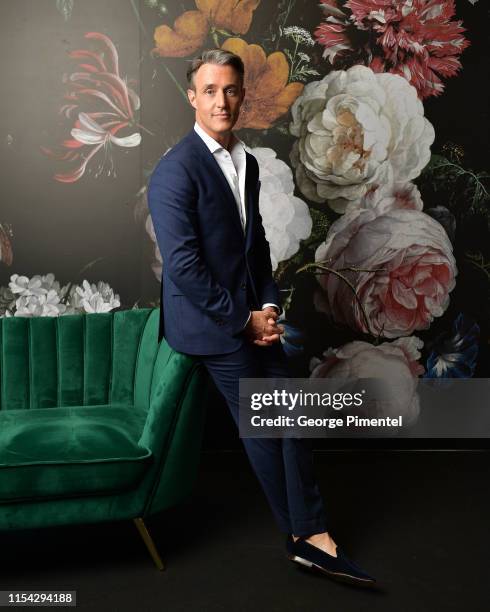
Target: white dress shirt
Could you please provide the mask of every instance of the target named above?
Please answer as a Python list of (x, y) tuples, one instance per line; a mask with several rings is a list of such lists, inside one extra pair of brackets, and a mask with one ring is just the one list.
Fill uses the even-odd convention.
[(215, 158), (227, 181), (234, 196), (243, 230), (245, 232), (246, 221), (245, 190), (246, 162), (246, 154), (243, 142), (232, 133), (229, 151), (210, 136), (195, 122), (194, 128), (197, 133), (203, 140)]
[[(204, 131), (196, 121), (194, 125), (194, 131), (200, 136), (215, 158), (227, 181), (234, 196), (243, 230), (245, 233), (246, 225), (246, 208), (245, 204), (246, 200), (245, 189), (246, 163), (246, 154), (243, 142), (232, 132), (229, 151)], [(279, 314), (280, 310), (277, 305), (270, 303), (266, 303), (262, 305), (262, 309), (270, 306), (276, 309)]]

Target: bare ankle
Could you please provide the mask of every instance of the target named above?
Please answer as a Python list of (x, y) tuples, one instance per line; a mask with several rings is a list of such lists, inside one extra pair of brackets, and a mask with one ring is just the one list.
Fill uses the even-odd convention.
[(331, 538), (328, 532), (323, 532), (321, 533), (313, 534), (307, 537), (308, 540), (313, 542), (318, 541), (322, 541), (326, 539), (330, 540)]
[(324, 539), (325, 538), (331, 539), (330, 535), (326, 532), (322, 532), (322, 533), (313, 534), (305, 536), (297, 536), (293, 534), (292, 535), (293, 541), (297, 541), (299, 537), (301, 537), (306, 540), (309, 541), (319, 541)]

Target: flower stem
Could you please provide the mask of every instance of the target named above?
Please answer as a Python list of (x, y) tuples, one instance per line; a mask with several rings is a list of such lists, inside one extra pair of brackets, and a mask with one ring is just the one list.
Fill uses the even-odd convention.
[(291, 81), (293, 73), (293, 68), (299, 43), (299, 39), (297, 37), (295, 40), (296, 43), (293, 55), (291, 62), (290, 70), (288, 78), (288, 82)]
[(186, 93), (172, 72), (162, 60), (162, 64), (170, 77), (176, 86), (179, 91), (182, 95), (186, 102), (188, 102), (188, 98)]
[(141, 17), (138, 8), (135, 3), (135, 0), (130, 0), (130, 3), (139, 25), (144, 35), (148, 37), (148, 34), (144, 25), (141, 19)]
[[(139, 11), (136, 5), (135, 0), (129, 0), (137, 20), (140, 28), (144, 35), (147, 37), (149, 36), (141, 18)], [(176, 86), (184, 98), (187, 103), (188, 101), (187, 95), (182, 87), (176, 78), (171, 71), (162, 60), (162, 64)]]
[[(295, 0), (289, 0), (288, 6), (285, 12), (285, 15), (281, 25), (280, 23), (279, 30), (281, 33), (286, 23), (289, 16), (289, 14), (295, 3)], [(278, 50), (280, 41), (282, 36), (280, 34), (276, 42), (276, 50)]]
[(66, 305), (71, 289), (74, 283), (73, 282), (70, 282), (66, 291), (63, 297), (61, 298), (60, 303)]
[(216, 48), (220, 48), (220, 44), (218, 35), (215, 29), (213, 28), (211, 31), (211, 36), (212, 34), (213, 41), (216, 47)]
[[(320, 263), (314, 263), (306, 264), (297, 270), (296, 273), (297, 274), (312, 268), (318, 268), (322, 270), (333, 274), (339, 278), (344, 281), (351, 290), (358, 305), (362, 313), (364, 320), (366, 328), (369, 334), (374, 337), (375, 335), (372, 331), (368, 318), (363, 305), (359, 297), (355, 288), (349, 280), (342, 274), (338, 271), (328, 266), (323, 265), (324, 262)], [(351, 270), (356, 270), (354, 269), (348, 268)]]
[(155, 134), (148, 129), (146, 128), (142, 125), (138, 123), (136, 123), (136, 126), (140, 129), (144, 131), (150, 135), (155, 136)]

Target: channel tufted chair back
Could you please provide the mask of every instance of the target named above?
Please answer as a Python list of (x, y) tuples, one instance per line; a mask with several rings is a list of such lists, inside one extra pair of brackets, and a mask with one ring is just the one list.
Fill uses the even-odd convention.
[(209, 380), (199, 362), (172, 349), (164, 338), (158, 343), (159, 309), (144, 308), (117, 312), (50, 317), (12, 317), (0, 319), (0, 531), (133, 519), (159, 569), (163, 566), (143, 520), (179, 503), (189, 496), (196, 478), (204, 423), (205, 407)]
[(58, 317), (13, 317), (0, 319), (0, 368), (1, 382), (0, 409), (23, 409), (48, 408), (60, 406), (82, 406), (118, 403), (148, 409), (149, 399), (149, 379), (158, 348), (151, 325), (146, 325), (152, 309), (137, 309), (92, 315), (69, 315)]

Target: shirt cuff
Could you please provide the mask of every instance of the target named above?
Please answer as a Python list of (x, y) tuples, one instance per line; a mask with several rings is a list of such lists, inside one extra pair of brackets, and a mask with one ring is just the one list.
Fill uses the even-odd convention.
[(242, 331), (245, 329), (249, 322), (252, 315), (252, 313), (250, 310), (248, 318), (245, 324), (242, 329)]
[(272, 307), (276, 309), (278, 315), (282, 314), (281, 313), (281, 310), (279, 306), (273, 303), (264, 303), (262, 306), (262, 310), (263, 310), (268, 307)]

